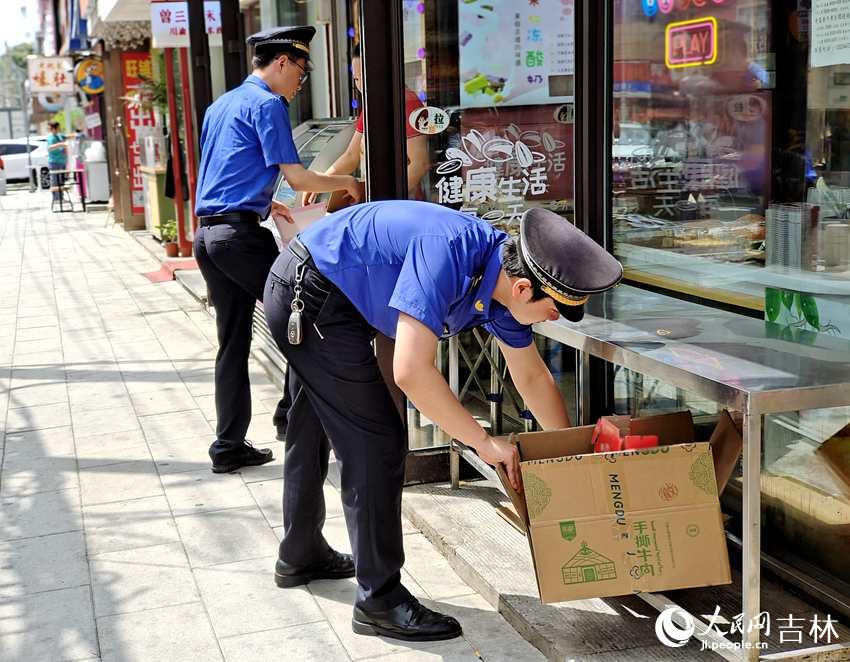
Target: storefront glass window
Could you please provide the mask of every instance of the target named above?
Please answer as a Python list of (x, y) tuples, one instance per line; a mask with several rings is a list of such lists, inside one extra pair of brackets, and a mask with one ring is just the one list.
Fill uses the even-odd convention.
[(616, 255), (624, 262), (630, 280), (748, 309), (773, 321), (785, 319), (806, 330), (847, 333), (850, 327), (850, 182), (850, 58), (831, 46), (825, 26), (841, 19), (827, 15), (842, 3), (820, 3), (812, 13), (809, 2), (773, 2), (762, 0), (619, 0), (615, 2), (614, 63), (613, 225)]
[[(567, 223), (573, 221), (573, 119), (574, 113), (573, 0), (489, 2), (485, 0), (454, 0), (446, 2), (422, 2), (418, 0), (399, 0), (403, 8), (403, 44), (409, 197), (441, 204), (473, 214), (511, 233), (518, 231), (520, 216), (530, 207), (545, 207), (562, 215)], [(504, 365), (498, 365), (499, 380), (492, 382), (492, 364), (481, 355), (490, 352), (478, 341), (490, 339), (482, 331), (477, 339), (472, 333), (461, 334), (460, 386), (463, 403), (489, 424), (494, 401), (500, 406), (503, 429), (522, 429), (530, 418), (508, 378), (503, 387)], [(538, 339), (542, 352), (571, 402), (574, 366), (573, 352), (545, 339)]]
[[(850, 50), (845, 46), (849, 27), (846, 3), (756, 0), (614, 0), (613, 171), (612, 225), (615, 253), (624, 264), (628, 281), (765, 319), (768, 331), (788, 354), (818, 355), (812, 340), (820, 334), (850, 338)], [(846, 549), (850, 487), (847, 460), (849, 410), (837, 409), (776, 414), (766, 420), (762, 474), (764, 549), (806, 573), (816, 568), (849, 583), (850, 575), (835, 550)], [(626, 370), (615, 371), (614, 392), (618, 412), (635, 414), (689, 407), (697, 416), (717, 414), (716, 404)]]

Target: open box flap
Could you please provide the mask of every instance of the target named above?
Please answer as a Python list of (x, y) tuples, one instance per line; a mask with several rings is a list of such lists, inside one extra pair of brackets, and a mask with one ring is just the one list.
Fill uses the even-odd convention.
[(658, 435), (659, 445), (689, 444), (695, 441), (693, 418), (690, 410), (632, 419), (630, 426), (630, 433), (634, 435)]
[(528, 535), (529, 519), (525, 498), (523, 494), (513, 489), (505, 471), (501, 465), (496, 465), (496, 471), (502, 485), (509, 498), (518, 517), (517, 523), (521, 526), (521, 531)]
[(718, 490), (718, 495), (722, 493), (734, 471), (742, 451), (743, 441), (741, 433), (735, 424), (728, 411), (723, 410), (709, 441), (711, 445), (714, 466)]
[(587, 453), (593, 451), (591, 442), (594, 426), (581, 426), (577, 427), (538, 432), (522, 433), (516, 436), (520, 452), (520, 458), (523, 462), (527, 461), (547, 459)]

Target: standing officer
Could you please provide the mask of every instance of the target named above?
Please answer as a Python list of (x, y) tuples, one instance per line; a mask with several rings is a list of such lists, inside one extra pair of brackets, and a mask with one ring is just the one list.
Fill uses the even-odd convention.
[[(279, 253), (271, 231), (258, 225), (269, 213), (274, 185), (280, 172), (294, 190), (325, 191), (344, 189), (356, 200), (360, 199), (360, 186), (352, 176), (322, 176), (305, 169), (299, 161), (291, 130), (287, 107), (308, 75), (309, 42), (316, 32), (314, 27), (275, 28), (250, 36), (246, 42), (255, 47), (254, 69), (241, 86), (219, 97), (206, 111), (201, 136), (201, 161), (198, 178), (196, 211), (200, 224), (194, 243), (195, 255), (215, 308), (219, 346), (215, 370), (215, 395), (217, 419), (216, 441), (209, 447), (213, 473), (222, 473), (271, 461), (274, 457), (269, 449), (257, 449), (244, 440), (252, 414), (248, 364), (255, 302), (261, 298), (269, 269)], [(276, 222), (283, 222), (286, 212), (277, 208), (271, 213)], [(280, 424), (280, 405), (274, 423)]]
[(378, 331), (395, 339), (393, 370), (396, 383), (424, 415), (491, 465), (503, 465), (515, 489), (520, 489), (519, 457), (515, 446), (490, 436), (460, 404), (434, 364), (438, 339), (481, 325), (497, 338), (516, 387), (542, 426), (548, 430), (570, 425), (561, 394), (533, 342), (530, 324), (563, 316), (572, 321), (581, 319), (588, 296), (612, 288), (622, 277), (622, 267), (610, 254), (561, 217), (540, 208), (525, 213), (517, 240), (472, 216), (433, 204), (414, 201), (384, 201), (358, 205), (326, 217), (296, 237), (274, 263), (264, 293), (264, 307), (273, 336), (292, 367), (291, 386), (293, 397), (284, 468), (284, 534), (274, 575), (280, 587), (307, 583), (328, 547), (321, 533), (324, 517), (323, 487), (330, 443), (341, 466), (342, 499), (355, 562), (358, 588), (352, 624), (354, 632), (417, 641), (448, 639), (462, 634), (458, 621), (423, 607), (399, 582), (404, 559), (400, 513), (406, 447), (403, 424), (383, 380), (370, 342)]

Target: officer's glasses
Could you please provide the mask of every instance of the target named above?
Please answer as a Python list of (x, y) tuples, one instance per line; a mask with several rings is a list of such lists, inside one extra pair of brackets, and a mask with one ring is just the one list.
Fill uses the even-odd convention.
[(294, 65), (302, 72), (299, 76), (299, 84), (302, 85), (308, 79), (309, 73), (304, 67), (299, 64), (294, 60), (288, 57), (287, 56), (287, 60)]

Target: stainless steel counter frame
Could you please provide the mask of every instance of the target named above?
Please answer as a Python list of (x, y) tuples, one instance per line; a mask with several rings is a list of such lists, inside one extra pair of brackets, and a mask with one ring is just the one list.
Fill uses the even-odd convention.
[[(580, 386), (579, 422), (586, 425), (590, 393), (584, 388), (590, 356), (597, 357), (708, 399), (743, 414), (743, 527), (742, 586), (744, 623), (749, 623), (760, 612), (761, 502), (760, 481), (764, 414), (850, 405), (850, 342), (822, 334), (799, 334), (797, 340), (781, 339), (776, 325), (621, 285), (618, 289), (590, 301), (584, 321), (573, 325), (563, 320), (535, 325), (534, 332), (578, 350), (577, 380)], [(461, 454), (486, 477), (499, 484), (492, 469), (473, 454), (452, 444), (452, 484), (457, 487)], [(459, 360), (457, 338), (449, 339), (449, 382), (455, 393), (458, 389)], [(740, 659), (758, 660), (759, 629), (747, 632)], [(661, 609), (670, 602), (658, 594), (642, 596), (650, 604)]]

